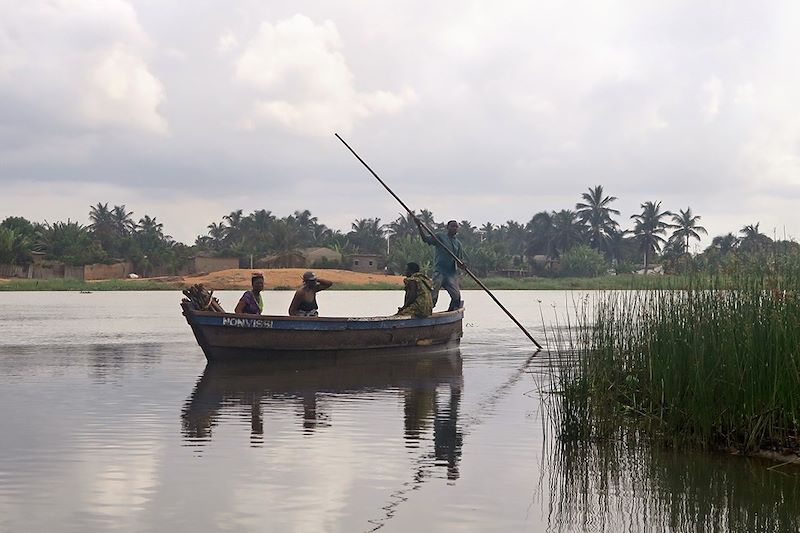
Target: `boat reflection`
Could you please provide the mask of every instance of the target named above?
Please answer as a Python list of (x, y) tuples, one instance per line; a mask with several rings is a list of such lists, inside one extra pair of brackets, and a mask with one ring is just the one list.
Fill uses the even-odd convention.
[(456, 348), (426, 353), (418, 351), (381, 355), (371, 354), (325, 359), (318, 355), (273, 361), (214, 364), (207, 364), (181, 414), (184, 440), (196, 446), (202, 446), (211, 440), (213, 431), (223, 417), (250, 417), (250, 442), (256, 446), (264, 443), (264, 410), (278, 402), (283, 406), (295, 405), (297, 416), (302, 418), (302, 431), (307, 434), (332, 425), (332, 415), (325, 410), (336, 409), (336, 402), (318, 402), (321, 397), (331, 397), (394, 394), (403, 399), (404, 439), (406, 448), (421, 448), (421, 442), (432, 429), (433, 463), (444, 467), (449, 480), (458, 479), (458, 462), (461, 454), (462, 434), (458, 424), (458, 418), (463, 378), (460, 351)]

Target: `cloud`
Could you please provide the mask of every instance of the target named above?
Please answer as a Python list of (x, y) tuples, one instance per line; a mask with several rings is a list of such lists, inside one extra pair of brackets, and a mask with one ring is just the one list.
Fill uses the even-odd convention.
[(166, 122), (157, 109), (164, 99), (164, 87), (149, 69), (145, 57), (152, 46), (131, 5), (121, 0), (81, 1), (62, 0), (49, 2), (34, 0), (28, 2), (8, 3), (3, 7), (3, 17), (0, 21), (0, 114), (13, 116), (20, 127), (40, 124), (45, 121), (50, 125), (49, 130), (62, 129), (64, 135), (106, 131), (111, 127), (161, 134), (166, 133)]
[(87, 118), (93, 126), (118, 125), (137, 127), (158, 134), (165, 134), (167, 130), (167, 122), (157, 111), (157, 107), (164, 98), (164, 90), (162, 84), (148, 70), (143, 60), (125, 46), (116, 44), (100, 55), (97, 61), (89, 71), (83, 93), (83, 107)]
[(415, 92), (408, 87), (398, 93), (386, 91), (360, 92), (355, 89), (355, 80), (342, 52), (343, 45), (335, 24), (328, 20), (317, 25), (305, 15), (296, 15), (291, 18), (272, 23), (262, 22), (257, 35), (248, 43), (236, 64), (236, 80), (256, 90), (258, 96), (252, 107), (253, 118), (279, 123), (295, 132), (310, 135), (330, 135), (333, 131), (350, 132), (355, 122), (374, 115), (396, 113), (415, 100)]

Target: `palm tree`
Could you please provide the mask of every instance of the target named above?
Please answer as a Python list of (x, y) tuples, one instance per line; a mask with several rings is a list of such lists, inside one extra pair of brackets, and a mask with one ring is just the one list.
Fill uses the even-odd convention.
[(88, 228), (97, 239), (103, 249), (107, 251), (112, 249), (115, 233), (115, 225), (112, 211), (108, 207), (108, 203), (99, 203), (95, 206), (91, 206), (89, 216), (91, 223)]
[(529, 256), (538, 255), (545, 255), (552, 258), (555, 254), (552, 246), (553, 236), (553, 214), (549, 212), (543, 211), (536, 213), (526, 225), (527, 239), (527, 252)]
[(207, 226), (208, 234), (211, 239), (211, 247), (215, 250), (219, 251), (223, 247), (223, 242), (227, 233), (228, 229), (223, 223), (212, 223)]
[(317, 217), (314, 217), (309, 210), (298, 211), (296, 210), (292, 216), (300, 233), (303, 244), (308, 245), (313, 244), (316, 239), (316, 231), (318, 226), (319, 226)]
[(272, 241), (272, 230), (277, 218), (269, 211), (262, 209), (254, 211), (243, 222), (246, 238), (254, 253), (260, 254), (266, 252), (270, 246)]
[(416, 224), (411, 212), (404, 215), (401, 213), (399, 217), (389, 224), (387, 228), (393, 238), (398, 239), (407, 236), (413, 238), (417, 236), (418, 232)]
[(163, 233), (163, 224), (157, 221), (157, 217), (151, 217), (145, 214), (139, 221), (137, 225), (137, 233), (157, 240), (161, 240), (166, 238)]
[(285, 253), (297, 249), (301, 244), (301, 236), (295, 223), (289, 220), (290, 216), (283, 219), (276, 220), (272, 227), (272, 240), (273, 250), (277, 253)]
[(581, 195), (584, 201), (576, 204), (577, 217), (589, 230), (589, 245), (594, 249), (605, 252), (607, 251), (607, 241), (610, 236), (618, 227), (618, 223), (611, 218), (611, 214), (620, 215), (619, 211), (608, 206), (618, 197), (610, 196), (603, 196), (603, 188), (600, 184), (593, 188), (589, 188), (588, 192)]
[(649, 201), (641, 204), (642, 213), (637, 215), (632, 215), (631, 219), (637, 220), (633, 231), (635, 238), (639, 244), (639, 248), (644, 257), (644, 271), (647, 272), (651, 256), (660, 251), (662, 247), (666, 242), (660, 235), (664, 235), (669, 224), (661, 220), (665, 217), (674, 215), (668, 211), (661, 211), (661, 202), (653, 202)]
[[(476, 230), (478, 229), (468, 220), (461, 220), (458, 224), (458, 237), (465, 245), (470, 246), (475, 245), (477, 240), (478, 240)], [(524, 229), (523, 232), (523, 237), (522, 239), (524, 247)]]
[(380, 218), (367, 218), (365, 219), (358, 219), (353, 222), (351, 226), (352, 230), (347, 235), (349, 241), (355, 249), (362, 252), (375, 253), (381, 253), (384, 248), (385, 231), (386, 229), (384, 225), (380, 224)]
[(551, 243), (554, 252), (558, 255), (583, 242), (584, 230), (575, 211), (565, 209), (557, 212), (553, 212), (552, 219), (552, 238)]
[(719, 250), (722, 255), (726, 255), (736, 249), (740, 243), (740, 239), (730, 232), (725, 235), (714, 237), (709, 248), (714, 248)]
[(679, 210), (679, 214), (673, 214), (672, 219), (673, 223), (671, 227), (676, 228), (671, 235), (670, 240), (680, 241), (681, 245), (682, 253), (688, 253), (689, 249), (689, 243), (690, 239), (700, 240), (700, 233), (707, 235), (706, 229), (697, 224), (701, 217), (698, 215), (693, 215), (690, 206), (685, 210)]
[(244, 218), (242, 208), (231, 212), (231, 213), (222, 217), (228, 224), (225, 237), (226, 241), (236, 242), (240, 241), (242, 229), (242, 223)]
[(771, 238), (759, 231), (760, 222), (754, 224), (746, 225), (739, 231), (742, 236), (740, 243), (740, 249), (746, 252), (757, 252), (761, 251), (766, 247), (773, 242)]
[(496, 226), (490, 222), (487, 222), (479, 228), (478, 232), (481, 236), (481, 242), (485, 240), (492, 241), (495, 233), (497, 230)]
[(115, 233), (118, 237), (123, 238), (130, 235), (136, 227), (136, 223), (132, 220), (133, 212), (127, 212), (125, 205), (115, 205), (111, 213)]

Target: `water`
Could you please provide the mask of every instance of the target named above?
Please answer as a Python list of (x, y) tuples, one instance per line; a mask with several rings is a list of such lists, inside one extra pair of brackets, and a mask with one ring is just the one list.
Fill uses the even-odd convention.
[[(464, 336), (459, 350), (439, 356), (346, 360), (333, 363), (208, 366), (180, 312), (178, 292), (0, 293), (0, 531), (124, 531), (293, 531), (297, 532), (420, 531), (797, 531), (800, 511), (800, 479), (796, 469), (770, 469), (772, 464), (718, 455), (657, 452), (628, 442), (598, 446), (557, 442), (539, 394), (548, 389), (545, 352), (535, 356), (532, 344), (483, 292), (467, 291)], [(581, 304), (580, 293), (497, 291), (497, 296), (541, 343), (553, 345), (552, 335)], [(397, 292), (330, 292), (319, 295), (323, 315), (362, 316), (392, 312), (403, 295)], [(266, 292), (266, 312), (284, 314), (291, 292)], [(217, 292), (224, 308), (233, 309), (240, 292)]]

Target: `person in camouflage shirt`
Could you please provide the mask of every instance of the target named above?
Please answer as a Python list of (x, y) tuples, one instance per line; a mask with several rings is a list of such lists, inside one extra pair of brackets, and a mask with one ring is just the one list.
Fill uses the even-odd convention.
[(419, 318), (431, 316), (433, 307), (432, 300), (432, 285), (430, 280), (421, 272), (418, 263), (411, 262), (407, 264), (404, 281), (405, 287), (405, 298), (403, 306), (398, 309), (397, 315), (411, 316)]

